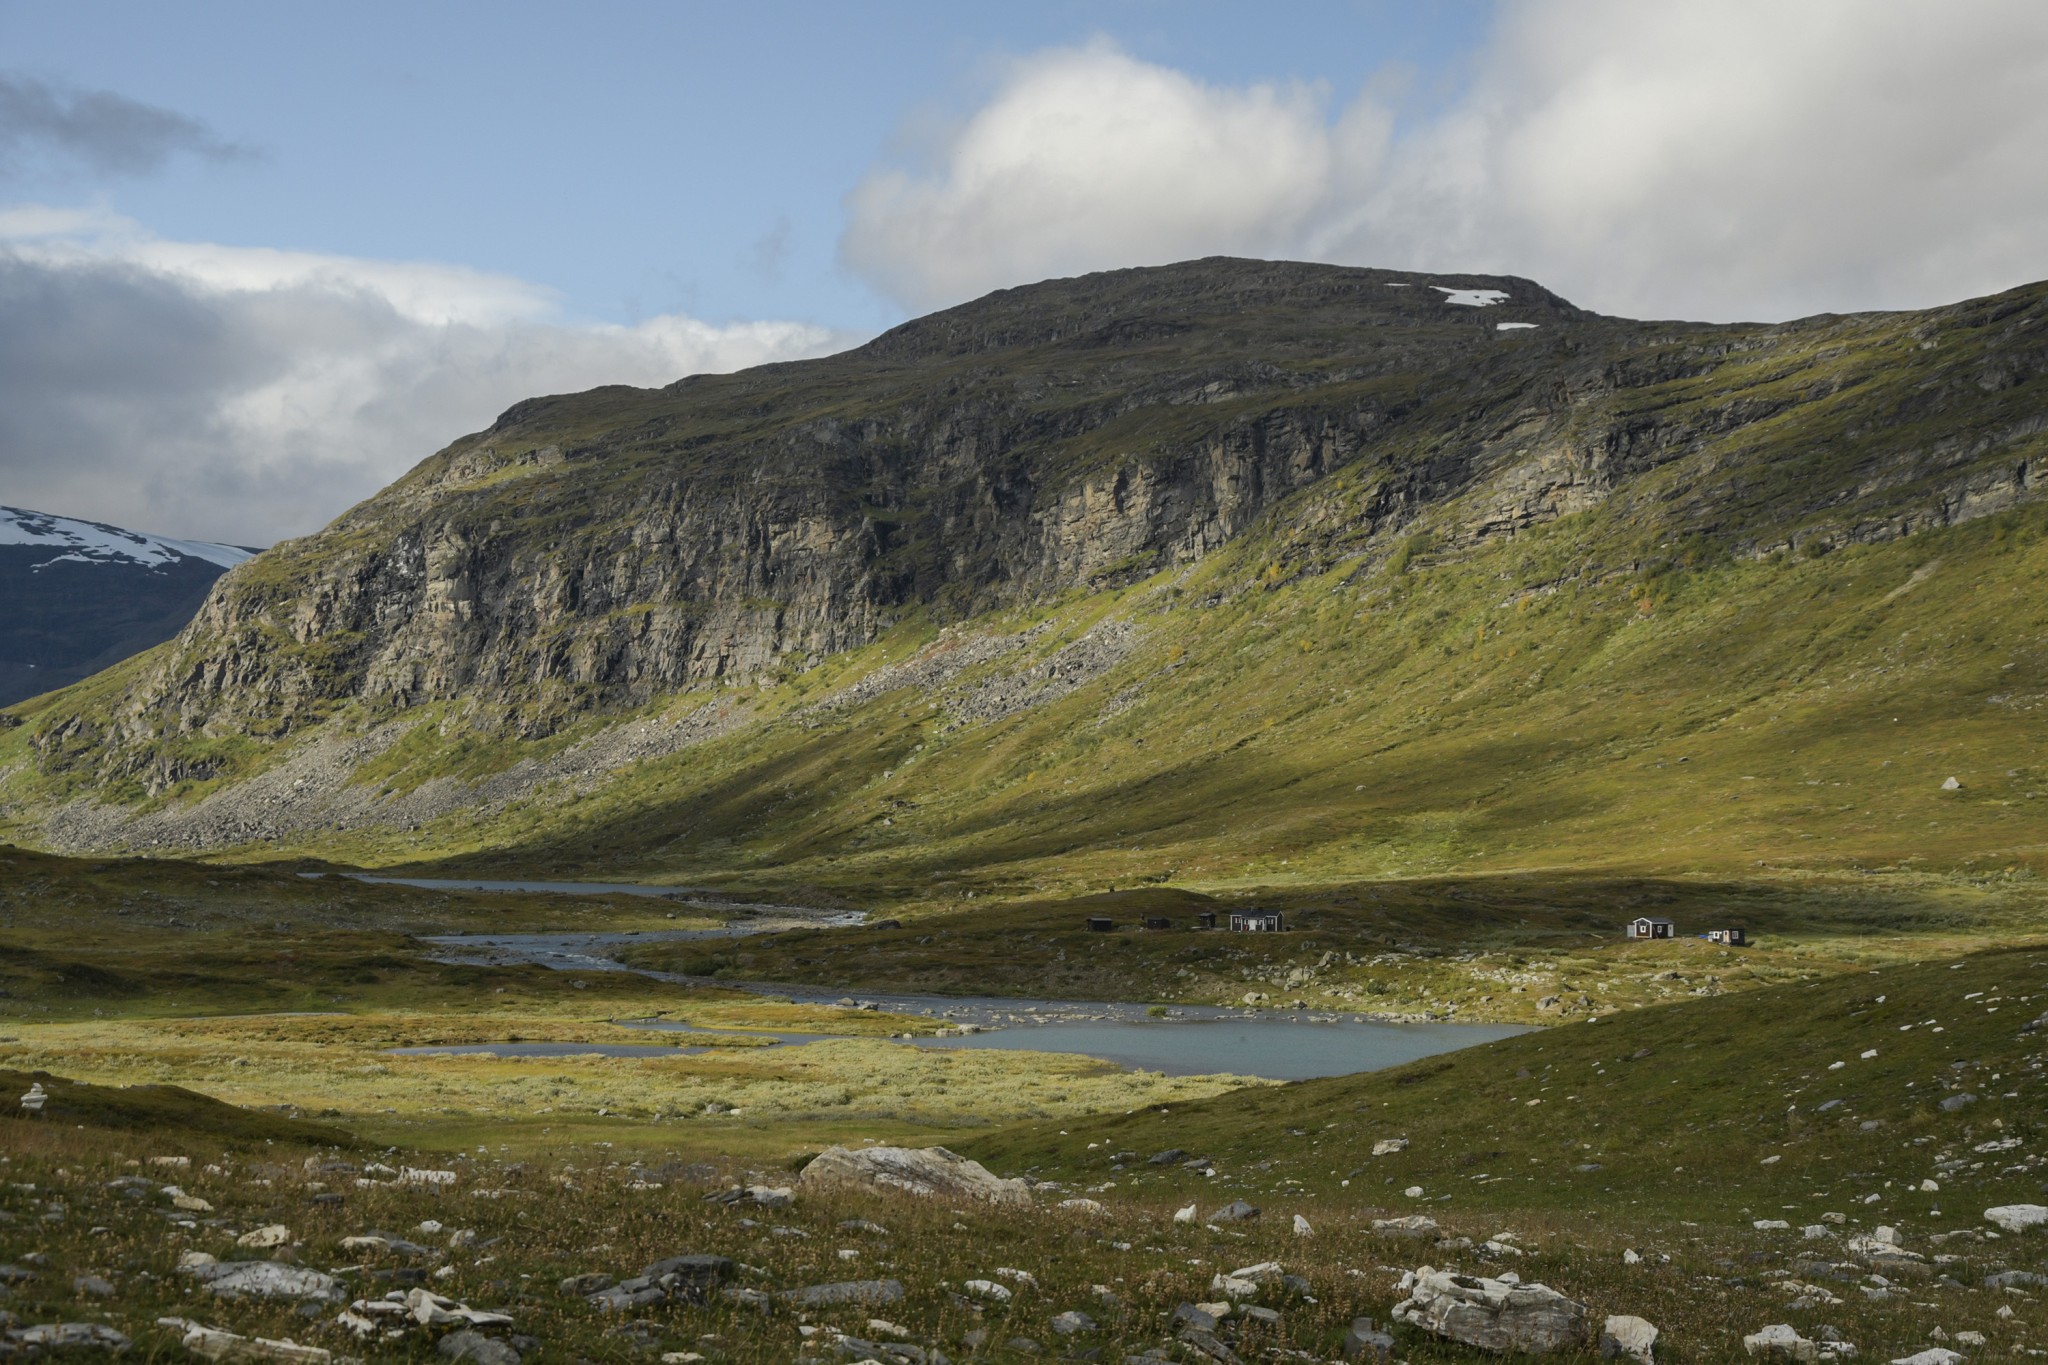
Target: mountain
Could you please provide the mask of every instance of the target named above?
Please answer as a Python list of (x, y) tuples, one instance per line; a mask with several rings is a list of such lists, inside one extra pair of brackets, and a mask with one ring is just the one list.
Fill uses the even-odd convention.
[(253, 552), (237, 547), (171, 539), (0, 505), (0, 598), (8, 607), (0, 622), (0, 706), (65, 686), (173, 637), (191, 618), (213, 583), (225, 570), (250, 558)]
[(1208, 259), (1030, 285), (911, 322), (850, 353), (643, 390), (614, 387), (523, 402), (313, 536), (276, 547), (226, 575), (175, 642), (12, 713), (24, 723), (0, 735), (0, 833), (60, 849), (286, 850), (367, 864), (539, 866), (947, 897), (1007, 888), (1354, 878), (1507, 867), (2030, 867), (2048, 841), (2040, 814), (2044, 527), (2038, 472), (2048, 441), (2048, 286), (1917, 312), (1726, 325), (1608, 319), (1522, 279)]

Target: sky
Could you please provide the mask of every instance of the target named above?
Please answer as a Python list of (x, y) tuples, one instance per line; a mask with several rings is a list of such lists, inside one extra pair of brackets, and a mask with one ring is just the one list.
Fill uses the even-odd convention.
[(1748, 321), (1950, 302), (2048, 276), (2048, 7), (2037, 0), (1492, 0), (1230, 4), (1182, 0), (1049, 0), (1032, 6), (614, 3), (0, 3), (0, 502), (167, 534), (255, 545), (309, 532), (522, 397), (613, 382), (643, 384), (843, 349), (913, 315), (1049, 276), (1219, 254), (1533, 277), (1581, 305), (1626, 316)]

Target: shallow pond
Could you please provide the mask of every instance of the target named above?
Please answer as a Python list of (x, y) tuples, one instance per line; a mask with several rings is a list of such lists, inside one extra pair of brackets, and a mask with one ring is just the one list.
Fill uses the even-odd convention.
[[(659, 980), (745, 990), (808, 1004), (837, 1004), (989, 1030), (963, 1035), (898, 1039), (899, 1044), (931, 1048), (1020, 1050), (1080, 1054), (1123, 1066), (1180, 1075), (1230, 1074), (1285, 1081), (1339, 1075), (1388, 1067), (1529, 1031), (1513, 1025), (1384, 1022), (1357, 1015), (1316, 1012), (1279, 1013), (1204, 1006), (1172, 1006), (1160, 1014), (1143, 1004), (855, 992), (763, 982), (708, 981), (627, 965), (611, 955), (619, 946), (636, 942), (736, 937), (789, 926), (786, 922), (753, 921), (718, 929), (615, 933), (580, 932), (439, 936), (432, 939), (454, 960), (473, 962), (525, 962), (566, 970), (630, 971)], [(424, 1049), (543, 1056), (606, 1051), (598, 1045), (536, 1044)], [(760, 1031), (755, 1034), (792, 1047), (820, 1040), (820, 1035)], [(690, 1026), (658, 1021), (618, 1021), (632, 1027), (687, 1031)], [(811, 923), (858, 923), (861, 916), (822, 915)], [(584, 885), (560, 883), (502, 883), (511, 889)], [(566, 1051), (508, 1053), (503, 1046), (549, 1047)], [(677, 1053), (683, 1050), (652, 1047), (649, 1052)], [(644, 1055), (627, 1049), (605, 1055)]]

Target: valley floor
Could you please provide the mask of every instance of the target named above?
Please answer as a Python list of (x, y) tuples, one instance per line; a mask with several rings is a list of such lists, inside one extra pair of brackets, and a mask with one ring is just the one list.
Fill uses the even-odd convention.
[[(1402, 1273), (1425, 1264), (1544, 1282), (1590, 1308), (1657, 1323), (1660, 1361), (1739, 1359), (1742, 1336), (1779, 1322), (1886, 1362), (1938, 1344), (2001, 1357), (2048, 1351), (2048, 1240), (1997, 1226), (1986, 1210), (2041, 1203), (2048, 1176), (2048, 951), (2021, 896), (1947, 884), (1840, 898), (1856, 934), (1829, 929), (1824, 886), (1743, 887), (1749, 920), (1772, 928), (1758, 949), (1620, 942), (1604, 919), (1655, 894), (1685, 918), (1731, 904), (1731, 889), (1533, 881), (1332, 889), (1318, 902), (1276, 894), (1303, 927), (1280, 935), (1088, 933), (1087, 912), (1130, 919), (1185, 893), (987, 908), (985, 921), (910, 911), (901, 929), (808, 930), (687, 949), (730, 956), (691, 967), (869, 985), (1054, 984), (1137, 1000), (1265, 996), (1470, 1018), (1492, 1004), (1556, 1026), (1377, 1072), (1290, 1084), (1132, 1072), (1070, 1054), (916, 1049), (895, 1035), (938, 1033), (945, 1021), (601, 971), (448, 962), (426, 936), (487, 930), (654, 931), (712, 923), (716, 911), (629, 898), (465, 895), (188, 864), (80, 863), (2, 851), (0, 986), (0, 1274), (16, 1324), (95, 1323), (131, 1338), (140, 1358), (184, 1359), (188, 1321), (368, 1359), (424, 1357), (455, 1332), (415, 1291), (510, 1316), (481, 1334), (530, 1360), (883, 1360), (1170, 1357), (1184, 1364), (1337, 1359), (1354, 1317), (1388, 1318)], [(817, 1194), (794, 1175), (822, 1147), (877, 1142), (946, 1145), (1037, 1186), (1029, 1213), (893, 1194)], [(662, 1260), (687, 1253), (731, 1258), (728, 1293), (667, 1293), (612, 1311), (588, 1297)], [(216, 1296), (191, 1254), (317, 1270), (314, 1300)], [(667, 1049), (615, 1057), (398, 1054), (392, 1049), (510, 1041)], [(782, 1297), (823, 1283), (900, 1281), (901, 1296), (829, 1306)], [(338, 1321), (346, 1305), (396, 1294), (414, 1316), (375, 1329), (366, 1341)], [(1398, 1326), (1401, 1359), (1464, 1360), (1473, 1352)], [(1215, 1274), (1271, 1261), (1301, 1281), (1212, 1289)], [(1237, 1300), (1205, 1337), (1176, 1308)], [(801, 1047), (757, 1046), (746, 1030), (830, 1036)], [(655, 1033), (620, 1024), (653, 1016), (721, 1032)], [(48, 1096), (39, 1118), (14, 1111), (31, 1084)], [(1238, 1199), (1262, 1210), (1251, 1221), (1216, 1221)], [(406, 1169), (453, 1172), (447, 1184), (407, 1182)], [(728, 1192), (796, 1186), (782, 1201)]]

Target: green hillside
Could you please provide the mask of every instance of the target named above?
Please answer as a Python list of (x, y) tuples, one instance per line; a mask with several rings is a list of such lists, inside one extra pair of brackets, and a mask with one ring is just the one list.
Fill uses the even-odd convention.
[[(0, 832), (23, 845), (648, 878), (925, 910), (1161, 884), (1212, 894), (1558, 870), (1762, 881), (1823, 874), (1882, 888), (1909, 874), (2024, 896), (2044, 868), (2044, 507), (2031, 499), (2048, 406), (2042, 286), (1926, 312), (1725, 328), (1598, 319), (1512, 279), (1536, 328), (1504, 333), (1386, 273), (1209, 261), (1015, 290), (915, 324), (849, 356), (644, 392), (611, 390), (523, 405), (335, 524), (232, 573), (185, 638), (91, 681), (14, 708), (0, 737)], [(1264, 491), (1211, 505), (1211, 476)], [(1193, 403), (1184, 386), (1215, 373), (1227, 395)], [(716, 500), (770, 541), (709, 518)], [(1175, 539), (1188, 524), (1219, 525), (1218, 541)], [(751, 460), (768, 492), (731, 477)]]

